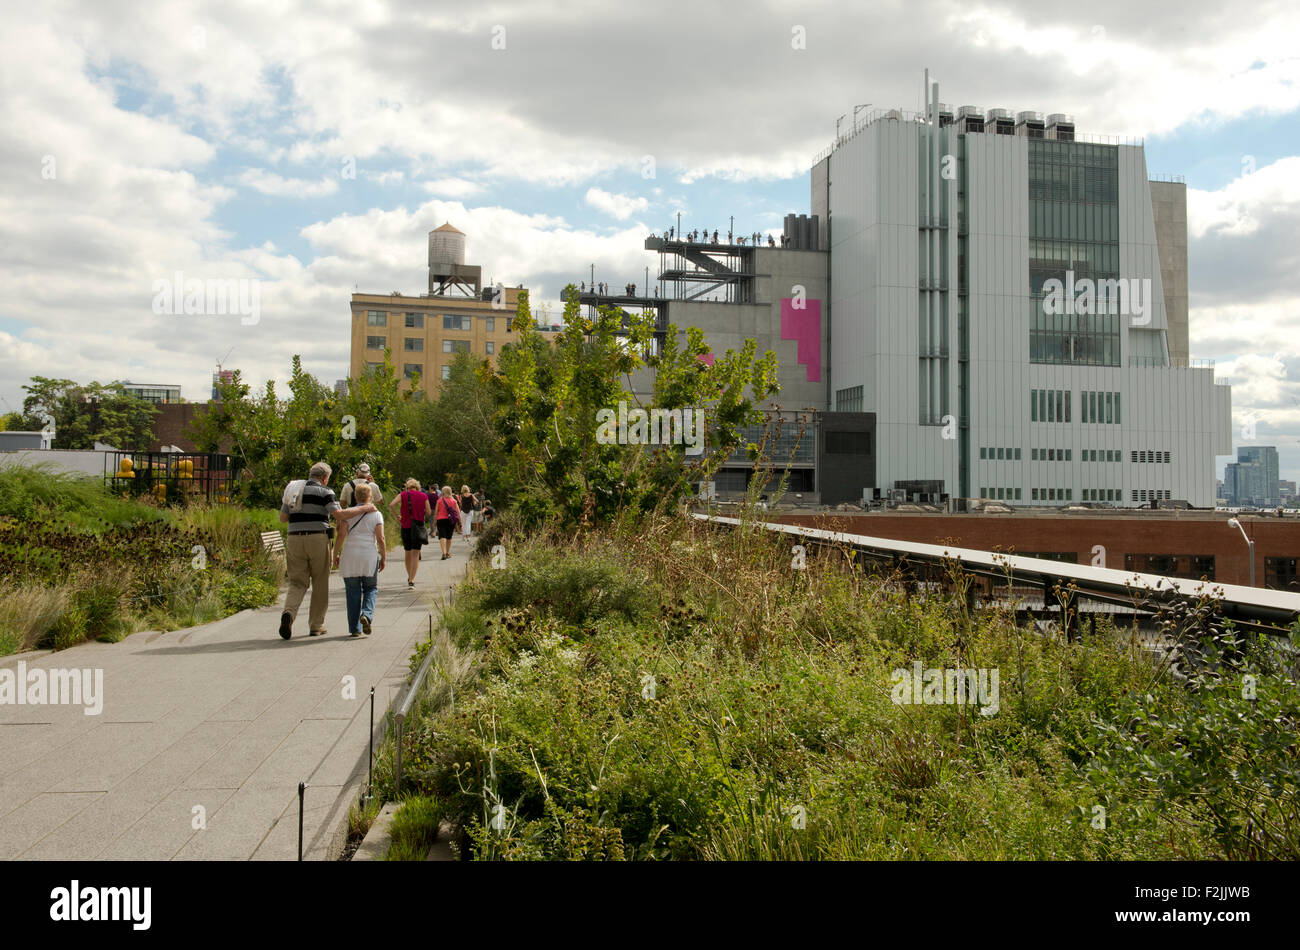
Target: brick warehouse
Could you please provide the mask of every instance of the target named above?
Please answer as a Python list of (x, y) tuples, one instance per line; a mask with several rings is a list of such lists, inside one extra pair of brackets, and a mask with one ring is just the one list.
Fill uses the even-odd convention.
[[(1204, 576), (1219, 583), (1249, 585), (1249, 549), (1239, 530), (1227, 523), (1229, 514), (1181, 511), (1144, 513), (1128, 511), (1121, 513), (1057, 513), (960, 515), (886, 512), (865, 514), (774, 514), (771, 521), (911, 542), (944, 544), (1027, 555), (1047, 555), (1085, 565), (1092, 564), (1094, 545), (1105, 548), (1105, 567), (1194, 578)], [(1300, 519), (1240, 515), (1241, 524), (1255, 544), (1256, 586), (1300, 592), (1296, 574), (1300, 553)]]

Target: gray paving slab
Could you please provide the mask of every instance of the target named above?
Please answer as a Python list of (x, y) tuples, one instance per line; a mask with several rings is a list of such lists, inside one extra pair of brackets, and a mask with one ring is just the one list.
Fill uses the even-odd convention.
[[(377, 722), (399, 692), (413, 645), (428, 634), (428, 612), (464, 573), (469, 546), (457, 540), (452, 559), (442, 562), (426, 548), (415, 591), (408, 591), (400, 561), (381, 574), (374, 634), (357, 640), (348, 637), (342, 579), (332, 575), (326, 637), (308, 638), (303, 613), (289, 642), (278, 638), (279, 604), (182, 631), (140, 633), (116, 644), (89, 643), (65, 651), (0, 658), (0, 667), (13, 667), (21, 659), (29, 669), (103, 669), (104, 706), (101, 715), (87, 717), (80, 706), (0, 705), (0, 859), (294, 859), (297, 855), (297, 782), (308, 782), (304, 823), (305, 853), (310, 860), (330, 857), (351, 802), (365, 780), (369, 737), (369, 688), (375, 686)], [(195, 805), (203, 807), (204, 828), (195, 829)], [(344, 677), (355, 679), (355, 695), (344, 695)]]

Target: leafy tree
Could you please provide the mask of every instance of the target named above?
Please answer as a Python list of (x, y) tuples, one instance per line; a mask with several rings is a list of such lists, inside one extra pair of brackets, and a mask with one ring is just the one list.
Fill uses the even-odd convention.
[(412, 451), (417, 448), (400, 408), (413, 399), (413, 392), (401, 393), (388, 351), (380, 370), (349, 381), (348, 393), (342, 397), (303, 369), (298, 355), (293, 358), (287, 399), (280, 399), (271, 380), (259, 397), (254, 398), (237, 370), (230, 382), (219, 384), (221, 402), (196, 418), (187, 433), (201, 451), (213, 451), (228, 439), (233, 457), (244, 472), (243, 493), (251, 503), (277, 504), (284, 485), (291, 479), (304, 477), (314, 462), (327, 461), (339, 476), (350, 474), (361, 461), (370, 463), (375, 480), (384, 488), (392, 484), (392, 466), (401, 450)]
[(121, 382), (79, 384), (72, 380), (35, 376), (22, 388), (29, 394), (24, 398), (21, 428), (40, 431), (51, 418), (56, 429), (52, 447), (58, 449), (91, 449), (97, 441), (128, 449), (146, 450), (153, 439), (153, 422), (158, 411), (156, 406), (124, 391)]
[[(529, 315), (527, 293), (521, 291), (514, 327), (519, 343), (502, 354), (499, 371), (505, 397), (496, 422), (508, 460), (508, 472), (518, 494), (515, 503), (525, 521), (535, 523), (555, 516), (563, 524), (595, 524), (673, 504), (689, 491), (690, 483), (709, 478), (740, 442), (742, 426), (761, 424), (764, 414), (755, 406), (777, 392), (775, 355), (770, 352), (756, 359), (756, 343), (749, 339), (739, 353), (729, 350), (709, 366), (701, 359), (710, 353), (698, 328), (688, 329), (684, 344), (678, 344), (676, 327), (670, 326), (659, 353), (653, 353), (654, 322), (650, 313), (628, 314), (616, 307), (600, 307), (593, 319), (582, 314), (574, 286), (565, 287), (564, 330), (557, 336), (553, 354), (546, 353)], [(632, 423), (614, 439), (602, 438), (601, 422), (617, 415), (621, 401), (631, 409), (688, 410), (705, 413), (704, 453), (688, 457), (682, 444), (646, 444), (636, 438)], [(656, 370), (651, 405), (642, 408), (624, 388), (635, 371), (648, 367)]]

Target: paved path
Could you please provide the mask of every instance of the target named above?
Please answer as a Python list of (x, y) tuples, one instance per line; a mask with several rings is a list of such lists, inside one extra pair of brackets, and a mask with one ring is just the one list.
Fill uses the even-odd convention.
[[(428, 617), (450, 585), (463, 577), (470, 544), (457, 538), (449, 561), (440, 561), (436, 545), (425, 549), (414, 592), (407, 592), (400, 549), (382, 574), (373, 635), (355, 640), (348, 638), (342, 580), (333, 574), (325, 637), (308, 638), (306, 599), (289, 642), (277, 636), (282, 593), (276, 605), (172, 633), (138, 633), (117, 644), (89, 643), (61, 652), (0, 659), (0, 668), (15, 668), (22, 658), (29, 668), (102, 668), (104, 706), (101, 715), (86, 716), (82, 706), (0, 704), (0, 859), (295, 860), (297, 853), (297, 783), (307, 781), (304, 833), (305, 859), (328, 859), (335, 833), (367, 772), (370, 686), (375, 686), (377, 724), (405, 681), (413, 645), (428, 633)], [(356, 699), (343, 699), (343, 677), (356, 677)], [(196, 805), (204, 808), (206, 829), (194, 829)]]

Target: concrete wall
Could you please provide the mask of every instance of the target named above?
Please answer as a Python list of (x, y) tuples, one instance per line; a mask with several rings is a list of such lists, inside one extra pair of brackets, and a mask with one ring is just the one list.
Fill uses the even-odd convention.
[[(755, 339), (759, 358), (768, 350), (776, 353), (781, 391), (771, 403), (790, 410), (827, 408), (829, 323), (825, 315), (828, 276), (826, 252), (761, 248), (755, 251), (755, 303), (743, 304), (703, 301), (669, 301), (666, 319), (678, 327), (680, 340), (684, 343), (687, 326), (701, 329), (715, 356), (720, 357), (728, 350), (739, 351), (747, 339)], [(817, 352), (802, 352), (792, 330), (796, 320), (818, 323)], [(801, 288), (803, 309), (793, 307)], [(649, 385), (643, 376), (634, 381), (639, 388)], [(783, 321), (783, 301), (788, 315)]]
[(107, 453), (93, 450), (40, 450), (26, 451), (0, 452), (0, 467), (17, 465), (30, 466), (45, 463), (57, 471), (102, 476), (104, 472), (104, 458)]
[(40, 449), (44, 438), (43, 434), (39, 431), (0, 431), (0, 452), (8, 451)]
[(1184, 183), (1150, 181), (1149, 185), (1168, 325), (1168, 344), (1171, 361), (1185, 363), (1189, 357), (1187, 234), (1186, 188)]

